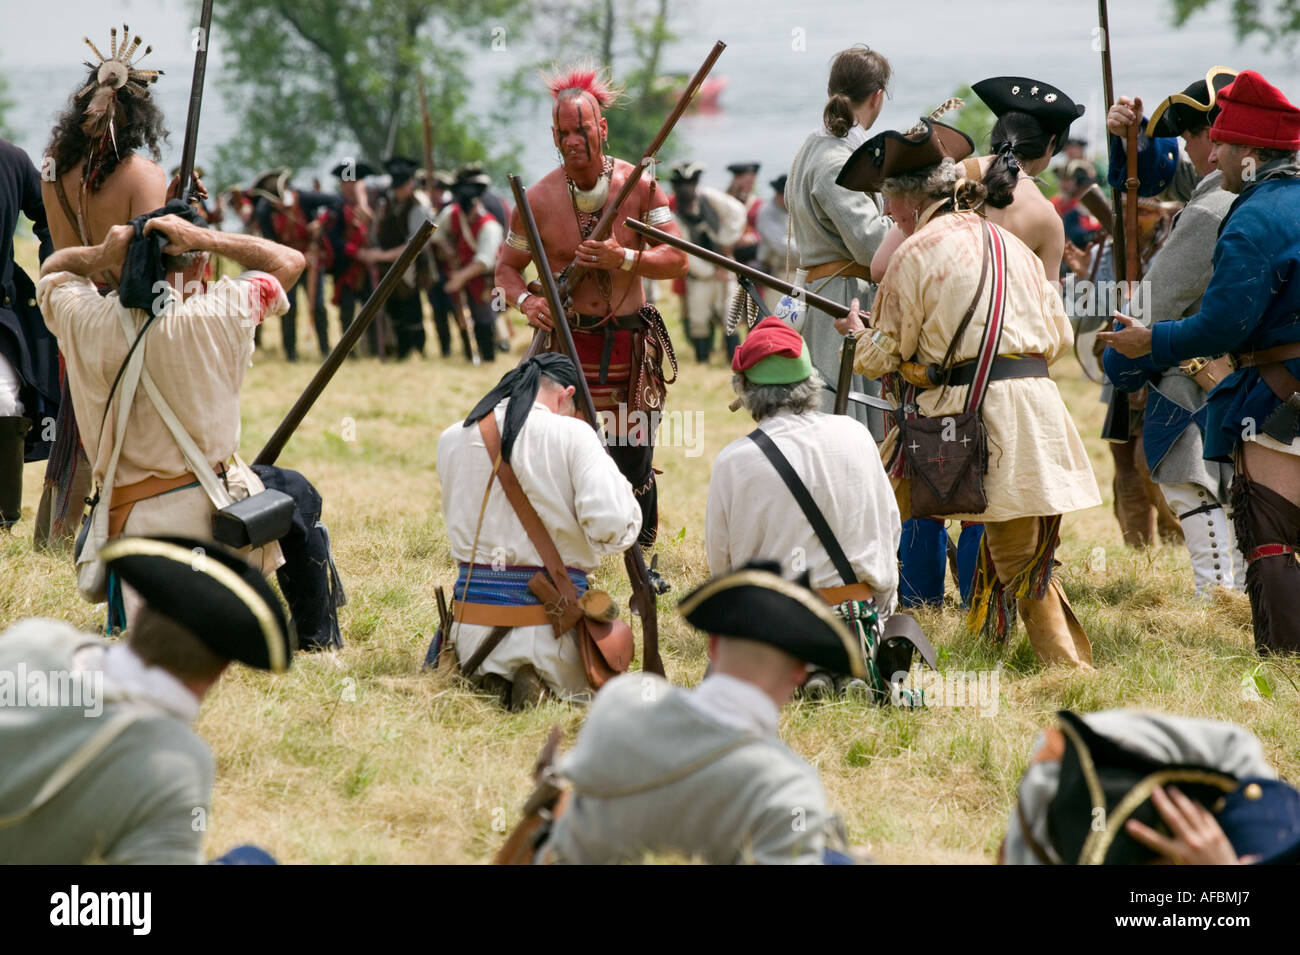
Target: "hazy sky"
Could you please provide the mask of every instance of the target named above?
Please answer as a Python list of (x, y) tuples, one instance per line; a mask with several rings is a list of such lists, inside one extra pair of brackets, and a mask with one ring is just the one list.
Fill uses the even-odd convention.
[(6, 0), (4, 7), (5, 41), (0, 47), (0, 70), (11, 73), (25, 66), (44, 66), (77, 63), (92, 56), (81, 39), (88, 35), (107, 56), (110, 27), (124, 23), (143, 34), (145, 43), (154, 45), (155, 55), (162, 50), (169, 61), (189, 58), (191, 30), (198, 25), (200, 3), (186, 0), (37, 0)]

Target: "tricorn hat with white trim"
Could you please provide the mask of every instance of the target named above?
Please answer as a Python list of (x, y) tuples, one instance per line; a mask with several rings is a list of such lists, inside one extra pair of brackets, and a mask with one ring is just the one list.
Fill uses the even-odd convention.
[(797, 659), (831, 671), (865, 678), (866, 670), (859, 643), (830, 606), (815, 592), (803, 584), (789, 581), (779, 575), (779, 564), (755, 561), (729, 574), (714, 578), (684, 597), (678, 604), (679, 613), (693, 626), (712, 635), (753, 640), (771, 645)]
[(236, 554), (214, 543), (184, 538), (123, 537), (110, 542), (102, 549), (102, 558), (109, 570), (137, 591), (150, 609), (184, 627), (217, 655), (260, 669), (281, 672), (289, 668), (296, 643), (295, 633), (278, 598), (261, 573)]

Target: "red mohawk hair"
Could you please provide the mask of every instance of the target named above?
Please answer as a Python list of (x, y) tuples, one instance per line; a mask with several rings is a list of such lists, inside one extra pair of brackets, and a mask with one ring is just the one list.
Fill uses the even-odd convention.
[(625, 91), (611, 81), (607, 70), (597, 67), (588, 61), (559, 68), (552, 72), (543, 72), (543, 80), (548, 90), (557, 102), (566, 91), (574, 91), (574, 95), (584, 93), (590, 94), (602, 110), (618, 105)]

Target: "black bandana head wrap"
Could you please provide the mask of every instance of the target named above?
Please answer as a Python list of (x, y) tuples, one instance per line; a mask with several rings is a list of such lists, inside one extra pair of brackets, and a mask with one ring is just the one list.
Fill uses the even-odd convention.
[(543, 375), (564, 387), (580, 388), (582, 383), (579, 370), (569, 357), (553, 353), (542, 353), (525, 361), (504, 375), (495, 387), (479, 402), (465, 419), (464, 427), (469, 427), (493, 412), (496, 405), (506, 398), (511, 399), (506, 409), (502, 438), (502, 459), (509, 463), (514, 442), (534, 403)]
[[(160, 281), (166, 283), (167, 270), (165, 266), (163, 249), (170, 241), (162, 231), (154, 231), (146, 235), (143, 230), (148, 220), (165, 215), (174, 214), (192, 223), (206, 228), (207, 224), (195, 209), (178, 199), (173, 199), (157, 210), (137, 216), (127, 223), (134, 229), (134, 236), (127, 249), (121, 272), (118, 300), (126, 307), (151, 310), (158, 295), (154, 286)], [(169, 288), (164, 295), (170, 295)]]

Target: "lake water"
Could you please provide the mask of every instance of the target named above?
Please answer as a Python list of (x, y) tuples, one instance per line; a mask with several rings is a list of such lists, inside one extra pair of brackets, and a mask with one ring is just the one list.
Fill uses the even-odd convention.
[[(909, 4), (831, 0), (709, 0), (692, 5), (672, 0), (672, 27), (678, 38), (665, 54), (664, 71), (693, 72), (717, 38), (728, 44), (713, 73), (728, 80), (718, 112), (685, 116), (674, 134), (684, 154), (707, 163), (706, 184), (726, 185), (725, 165), (740, 160), (761, 161), (761, 184), (785, 170), (800, 142), (820, 121), (829, 61), (836, 51), (864, 41), (888, 57), (894, 70), (891, 96), (875, 129), (905, 128), (959, 87), (992, 75), (1025, 75), (1055, 84), (1088, 109), (1072, 130), (1099, 148), (1103, 138), (1100, 57), (1095, 50), (1096, 4), (1084, 0), (1062, 3), (1005, 0), (980, 6), (965, 0), (922, 0)], [(163, 163), (169, 168), (179, 158), (192, 64), (187, 43), (198, 5), (181, 0), (58, 0), (59, 16), (50, 16), (48, 5), (30, 5), (6, 12), (8, 37), (0, 61), (16, 103), (7, 120), (17, 142), (36, 158), (45, 146), (52, 121), (81, 77), (85, 33), (104, 49), (112, 16), (126, 20), (156, 47), (146, 64), (166, 71), (155, 93), (176, 131)], [(1292, 98), (1300, 99), (1300, 70), (1284, 48), (1268, 52), (1258, 40), (1242, 46), (1232, 39), (1226, 0), (1176, 32), (1171, 26), (1168, 0), (1116, 0), (1110, 4), (1116, 93), (1141, 95), (1150, 105), (1192, 81), (1214, 65), (1258, 69)], [(510, 29), (511, 24), (482, 23), (483, 50), (468, 70), (475, 78), (473, 108), (487, 115), (497, 82), (511, 70), (516, 55), (540, 56)], [(236, 131), (238, 120), (214, 85), (220, 74), (221, 38), (215, 36), (208, 71), (198, 162)], [(520, 116), (514, 132), (526, 144), (519, 162), (526, 182), (534, 180), (555, 164), (547, 109)], [(490, 53), (492, 29), (506, 26), (508, 52)]]

